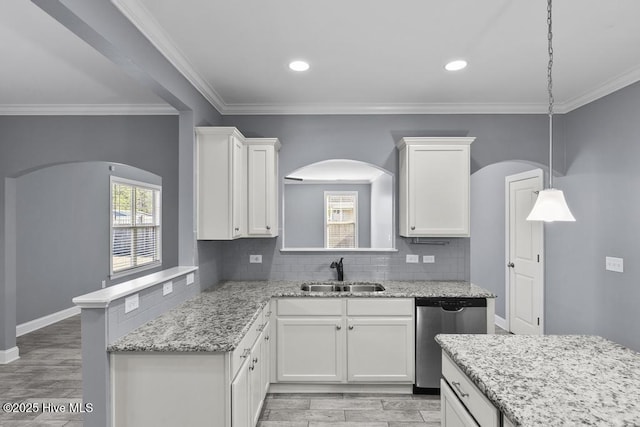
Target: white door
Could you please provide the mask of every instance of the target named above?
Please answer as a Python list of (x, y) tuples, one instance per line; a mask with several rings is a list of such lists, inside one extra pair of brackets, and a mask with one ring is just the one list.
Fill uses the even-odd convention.
[(274, 236), (277, 229), (275, 217), (275, 163), (274, 158), (275, 154), (275, 150), (272, 145), (260, 144), (260, 145), (248, 145), (248, 234), (253, 235), (259, 235)]
[(249, 390), (250, 386), (249, 379), (249, 366), (251, 365), (250, 361), (245, 361), (231, 385), (231, 404), (232, 408), (231, 413), (231, 422), (234, 427), (249, 427), (251, 422), (250, 419), (250, 399)]
[(348, 333), (347, 346), (348, 360), (347, 367), (349, 381), (398, 382), (414, 382), (414, 344), (413, 317), (385, 318), (361, 318), (355, 317), (348, 319)]
[(538, 191), (542, 190), (542, 171), (539, 169), (506, 177), (507, 207), (507, 288), (506, 292), (508, 296), (506, 313), (510, 332), (517, 334), (528, 334), (539, 335), (543, 333), (543, 286), (544, 281), (543, 254), (543, 226), (541, 221), (525, 221), (536, 200)]
[(232, 220), (233, 223), (232, 238), (237, 238), (242, 236), (245, 232), (245, 211), (246, 207), (245, 194), (245, 174), (246, 170), (245, 165), (244, 147), (242, 142), (235, 137), (231, 137), (233, 142), (232, 151), (233, 166), (232, 187), (232, 201), (233, 205)]

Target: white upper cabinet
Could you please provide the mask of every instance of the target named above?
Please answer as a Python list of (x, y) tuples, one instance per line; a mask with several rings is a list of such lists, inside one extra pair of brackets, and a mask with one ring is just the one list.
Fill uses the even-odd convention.
[(399, 221), (400, 235), (406, 237), (468, 237), (470, 233), (469, 221), (470, 157), (470, 145), (476, 138), (464, 137), (405, 137), (398, 142), (399, 156), (399, 184), (400, 188), (399, 203), (400, 216)]
[(278, 211), (277, 207), (278, 193), (277, 177), (278, 173), (278, 158), (277, 154), (280, 148), (280, 142), (275, 138), (245, 138), (247, 148), (248, 168), (248, 203), (247, 216), (248, 222), (247, 233), (249, 237), (274, 237), (278, 235)]
[(274, 237), (278, 235), (277, 185), (279, 140), (272, 138), (245, 138), (235, 127), (196, 127), (197, 143), (197, 238), (201, 240), (229, 240), (244, 237)]
[(246, 157), (243, 135), (234, 127), (196, 127), (197, 141), (197, 238), (208, 240), (229, 240), (243, 236), (246, 232)]

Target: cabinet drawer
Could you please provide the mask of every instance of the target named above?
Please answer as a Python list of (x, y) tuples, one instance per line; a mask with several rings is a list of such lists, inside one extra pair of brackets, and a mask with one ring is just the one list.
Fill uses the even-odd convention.
[(286, 299), (279, 299), (277, 302), (277, 313), (279, 316), (296, 315), (326, 315), (341, 316), (343, 312), (343, 303), (342, 299), (334, 298), (330, 299), (326, 298), (290, 298)]
[(231, 355), (231, 366), (232, 378), (234, 377), (242, 364), (250, 355), (251, 349), (256, 340), (264, 328), (266, 323), (264, 320), (264, 311), (261, 311), (260, 315), (253, 321), (247, 332)]
[(445, 427), (453, 426), (472, 427), (477, 427), (478, 425), (462, 404), (445, 380), (441, 379), (440, 381), (441, 391), (441, 425)]
[(366, 316), (382, 316), (387, 315), (412, 316), (413, 312), (413, 299), (399, 298), (360, 298), (356, 299), (349, 299), (347, 302), (347, 315), (352, 316), (357, 316), (361, 315)]
[(454, 363), (444, 351), (442, 354), (442, 374), (459, 400), (461, 401), (481, 427), (499, 427), (500, 414), (497, 409), (471, 381)]

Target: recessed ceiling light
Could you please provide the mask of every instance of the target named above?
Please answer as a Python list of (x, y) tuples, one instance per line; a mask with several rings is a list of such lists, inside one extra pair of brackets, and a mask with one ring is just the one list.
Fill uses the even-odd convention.
[(467, 65), (467, 62), (464, 60), (455, 60), (450, 62), (445, 65), (445, 69), (449, 71), (456, 71), (464, 69)]
[(307, 62), (299, 60), (295, 60), (297, 61), (293, 61), (289, 64), (289, 68), (294, 71), (305, 71), (309, 69), (309, 65)]

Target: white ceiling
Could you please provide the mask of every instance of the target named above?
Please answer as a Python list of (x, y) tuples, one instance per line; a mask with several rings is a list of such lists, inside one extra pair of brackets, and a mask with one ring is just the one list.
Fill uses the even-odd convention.
[[(112, 0), (153, 43), (225, 114), (277, 113), (460, 112), (546, 112), (546, 69), (547, 65), (546, 0), (410, 0), (394, 1), (370, 0), (276, 1), (254, 0)], [(640, 0), (556, 0), (554, 7), (554, 92), (559, 112), (571, 110), (640, 79)], [(469, 67), (462, 72), (448, 73), (442, 68), (446, 62), (457, 57), (468, 59)], [(311, 70), (295, 75), (286, 68), (291, 60), (302, 58), (311, 63)]]
[[(223, 114), (350, 113), (518, 113), (546, 112), (546, 0), (347, 0), (306, 1), (302, 0), (111, 0)], [(4, 0), (0, 20), (0, 115), (36, 112), (175, 112), (163, 101), (135, 81), (28, 0)], [(565, 112), (640, 80), (640, 0), (556, 0), (554, 4), (554, 93), (558, 112)], [(444, 63), (459, 56), (469, 60), (469, 68), (457, 73), (444, 72)], [(286, 67), (292, 59), (305, 59), (311, 63), (310, 71), (296, 75)]]
[(149, 90), (142, 87), (115, 65), (28, 0), (2, 0), (0, 19), (0, 114), (175, 114), (175, 110)]

